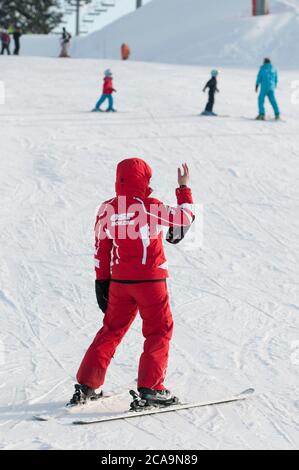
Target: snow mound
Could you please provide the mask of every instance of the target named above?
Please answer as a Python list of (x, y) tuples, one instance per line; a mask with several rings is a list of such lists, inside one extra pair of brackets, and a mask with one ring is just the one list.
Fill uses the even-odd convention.
[[(223, 2), (212, 0), (208, 3), (204, 0), (153, 0), (142, 8), (121, 18), (102, 29), (87, 36), (73, 39), (71, 53), (74, 58), (120, 59), (120, 45), (124, 42), (129, 43), (132, 53), (131, 60), (194, 65), (249, 67), (257, 65), (264, 56), (271, 56), (278, 66), (288, 68), (296, 67), (299, 60), (299, 51), (297, 45), (299, 41), (299, 0), (271, 0), (271, 15), (255, 18), (251, 16), (251, 5), (249, 0), (227, 0)], [(28, 36), (23, 37), (22, 55), (55, 57), (59, 56), (59, 35), (41, 36)]]
[(128, 42), (132, 50), (133, 60), (188, 64), (249, 66), (257, 64), (263, 56), (270, 55), (279, 66), (291, 67), (298, 64), (299, 54), (297, 45), (299, 41), (299, 0), (271, 1), (271, 15), (255, 18), (251, 16), (251, 2), (247, 0), (227, 0), (223, 2), (212, 0), (154, 0), (143, 8), (120, 19), (101, 30), (81, 39), (74, 44), (73, 53), (74, 57), (119, 58), (119, 49), (122, 42)]

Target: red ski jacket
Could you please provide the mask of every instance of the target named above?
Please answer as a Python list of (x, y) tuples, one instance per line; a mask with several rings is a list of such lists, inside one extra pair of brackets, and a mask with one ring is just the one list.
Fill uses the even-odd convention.
[(113, 87), (113, 81), (112, 77), (105, 77), (104, 80), (103, 90), (103, 94), (108, 95), (112, 94), (114, 90)]
[(152, 173), (151, 169), (143, 160), (136, 158), (121, 161), (117, 167), (116, 190), (116, 197), (103, 203), (98, 210), (95, 227), (95, 268), (97, 280), (147, 280), (164, 279), (168, 277), (167, 264), (163, 248), (163, 241), (162, 226), (170, 227), (187, 227), (191, 225), (194, 218), (191, 205), (193, 202), (190, 188), (177, 188), (176, 193), (178, 207), (172, 207), (165, 205), (157, 199), (150, 197), (152, 191), (149, 184)]

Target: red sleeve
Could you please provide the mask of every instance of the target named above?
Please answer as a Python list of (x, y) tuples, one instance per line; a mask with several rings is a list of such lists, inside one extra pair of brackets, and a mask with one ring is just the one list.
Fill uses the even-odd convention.
[(183, 227), (190, 226), (194, 219), (193, 209), (192, 206), (193, 202), (191, 189), (186, 187), (187, 188), (177, 188), (176, 191), (177, 202), (178, 206), (177, 207), (173, 207), (163, 204), (162, 202), (153, 200), (153, 204), (150, 205), (149, 213), (148, 214), (149, 216), (157, 219), (157, 225), (160, 225), (170, 227)]
[(110, 270), (111, 256), (111, 251), (113, 246), (113, 242), (111, 238), (109, 238), (109, 232), (107, 232), (106, 215), (106, 204), (103, 204), (100, 208), (97, 215), (95, 227), (95, 253), (94, 257), (95, 261), (96, 280), (109, 280), (111, 276)]

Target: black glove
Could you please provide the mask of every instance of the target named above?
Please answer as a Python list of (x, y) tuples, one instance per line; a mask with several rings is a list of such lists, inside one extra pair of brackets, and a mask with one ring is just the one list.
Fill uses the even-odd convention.
[(176, 226), (174, 227), (170, 227), (166, 236), (166, 241), (170, 243), (175, 245), (181, 242), (191, 227), (191, 225), (196, 217), (194, 216), (193, 215), (193, 219), (191, 224), (187, 226), (180, 227)]
[(110, 281), (108, 280), (105, 281), (97, 280), (95, 282), (95, 288), (96, 296), (99, 307), (103, 313), (105, 313), (107, 309), (108, 302), (109, 288)]

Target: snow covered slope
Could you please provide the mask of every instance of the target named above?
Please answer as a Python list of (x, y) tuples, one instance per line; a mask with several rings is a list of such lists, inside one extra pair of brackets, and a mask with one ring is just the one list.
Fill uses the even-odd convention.
[[(299, 0), (271, 0), (271, 15), (263, 17), (251, 17), (251, 0), (209, 0), (153, 0), (139, 10), (125, 16), (104, 28), (85, 37), (73, 39), (72, 56), (79, 58), (103, 58), (118, 59), (120, 55), (120, 46), (124, 41), (130, 44), (133, 60), (216, 66), (225, 65), (243, 67), (256, 66), (264, 56), (271, 56), (278, 66), (297, 67), (299, 56), (297, 44), (299, 43)], [(27, 36), (23, 38), (22, 55), (57, 56), (59, 51), (59, 36)]]
[[(298, 448), (299, 436), (298, 400), (299, 392), (299, 323), (298, 268), (299, 239), (298, 134), (297, 108), (291, 105), (291, 83), (298, 73), (282, 73), (279, 97), (287, 123), (260, 123), (239, 118), (255, 115), (254, 72), (225, 68), (220, 77), (217, 110), (231, 118), (208, 119), (197, 116), (206, 99), (200, 90), (208, 75), (206, 68), (132, 63), (2, 57), (1, 78), (6, 83), (7, 101), (0, 108), (0, 192), (1, 204), (0, 237), (1, 262), (0, 267), (0, 448), (5, 449), (88, 449), (271, 448)], [(247, 402), (219, 407), (82, 429), (53, 422), (39, 423), (31, 421), (32, 414), (53, 409), (55, 402), (62, 405), (69, 399), (77, 367), (85, 350), (101, 323), (102, 316), (97, 307), (94, 292), (93, 253), (93, 227), (95, 210), (100, 201), (113, 195), (115, 165), (123, 156), (142, 156), (153, 166), (155, 195), (173, 203), (177, 164), (186, 160), (190, 163), (195, 200), (204, 206), (204, 245), (190, 250), (187, 243), (167, 248), (171, 274), (169, 285), (176, 324), (167, 383), (183, 400), (211, 399), (252, 386), (257, 389), (258, 397)], [(125, 393), (136, 376), (138, 359), (142, 346), (140, 322), (136, 321), (114, 359), (105, 386), (106, 392), (123, 390), (124, 396), (115, 403), (118, 408), (128, 406), (130, 397)], [(114, 69), (118, 115), (95, 115), (88, 112), (97, 98), (99, 72), (108, 66)], [(99, 405), (99, 413), (112, 408), (110, 401)]]
[(256, 65), (266, 54), (271, 56), (279, 66), (297, 66), (299, 59), (299, 53), (297, 45), (299, 41), (299, 0), (271, 0), (271, 15), (263, 17), (251, 17), (251, 0), (209, 0), (154, 0), (143, 8), (124, 17), (100, 31), (83, 38), (74, 45), (73, 54), (77, 57), (119, 58), (119, 45), (125, 41), (131, 46), (133, 59), (137, 60), (185, 64), (228, 65), (247, 66)]

